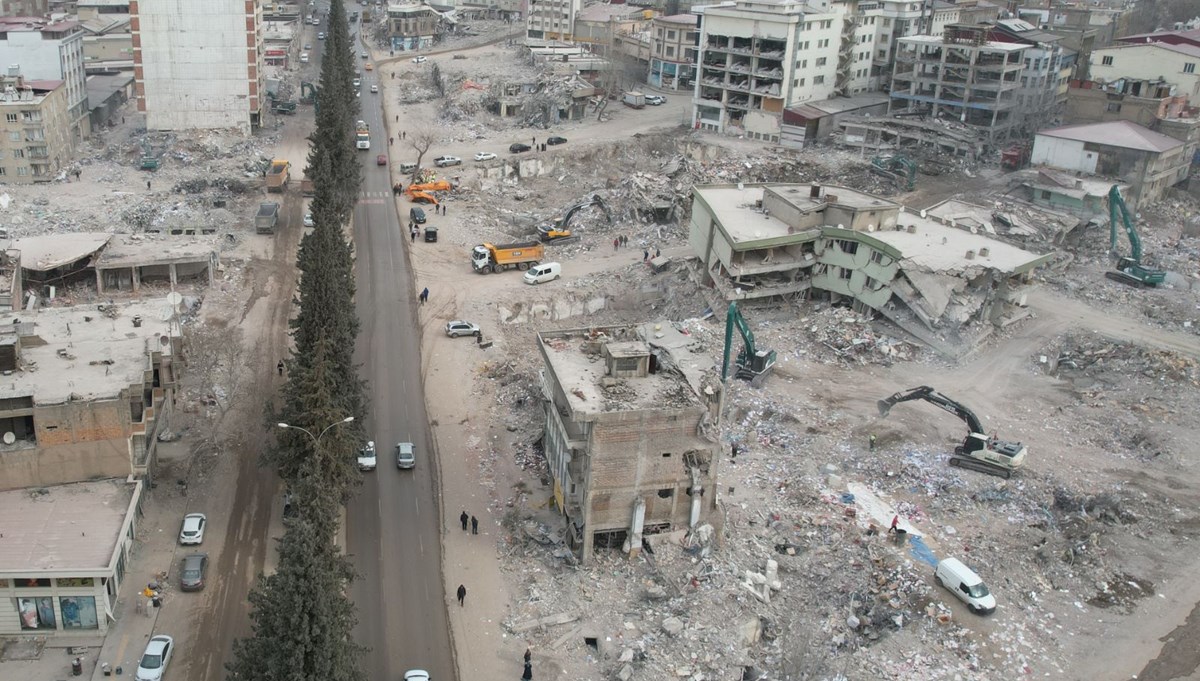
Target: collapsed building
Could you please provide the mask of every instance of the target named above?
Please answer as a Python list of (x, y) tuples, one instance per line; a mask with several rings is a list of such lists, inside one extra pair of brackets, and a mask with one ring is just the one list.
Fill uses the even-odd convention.
[(914, 213), (891, 201), (847, 188), (812, 184), (705, 185), (694, 187), (689, 242), (711, 282), (726, 301), (819, 296), (866, 314), (880, 314), (944, 354), (958, 355), (962, 341), (972, 342), (1029, 314), (1023, 302), (1029, 273), (1053, 256), (1033, 253), (988, 236), (976, 224), (958, 225), (954, 210), (948, 214)]
[(701, 352), (692, 353), (695, 339), (664, 323), (539, 332), (537, 342), (543, 360), (542, 385), (545, 418), (544, 448), (554, 485), (554, 499), (565, 524), (567, 544), (585, 564), (597, 548), (621, 548), (634, 555), (641, 551), (643, 536), (693, 528), (705, 523), (719, 526), (716, 489), (719, 461), (715, 430), (720, 394), (711, 359)]

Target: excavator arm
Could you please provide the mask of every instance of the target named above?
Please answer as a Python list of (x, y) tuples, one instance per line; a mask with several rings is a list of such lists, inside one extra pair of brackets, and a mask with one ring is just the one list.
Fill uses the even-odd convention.
[(760, 381), (773, 369), (777, 356), (775, 351), (758, 351), (752, 331), (737, 307), (736, 302), (731, 302), (728, 307), (722, 368), (722, 383), (727, 379), (733, 338), (733, 332), (735, 327), (742, 338), (744, 345), (735, 362), (737, 377), (750, 380), (754, 386), (756, 381)]
[(1125, 203), (1121, 196), (1117, 185), (1113, 185), (1108, 195), (1110, 218), (1110, 246), (1112, 253), (1116, 254), (1118, 246), (1118, 218), (1130, 243), (1131, 250), (1130, 257), (1134, 262), (1140, 264), (1142, 255), (1142, 244)]
[(957, 416), (967, 424), (970, 433), (984, 433), (982, 424), (977, 416), (967, 407), (938, 392), (930, 386), (921, 386), (897, 393), (885, 399), (879, 400), (877, 404), (881, 416), (886, 417), (892, 407), (899, 403), (914, 400), (923, 400)]

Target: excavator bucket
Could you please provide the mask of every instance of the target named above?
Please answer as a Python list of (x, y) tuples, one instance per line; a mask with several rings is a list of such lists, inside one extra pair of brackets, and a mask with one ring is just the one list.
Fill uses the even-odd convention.
[(877, 400), (877, 406), (878, 410), (881, 417), (887, 417), (893, 404), (890, 401), (885, 399), (886, 400)]

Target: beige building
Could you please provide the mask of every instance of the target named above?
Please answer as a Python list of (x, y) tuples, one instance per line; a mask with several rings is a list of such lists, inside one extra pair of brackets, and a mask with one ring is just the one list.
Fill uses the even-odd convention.
[(582, 9), (582, 0), (538, 0), (527, 5), (526, 24), (526, 37), (530, 39), (572, 41), (576, 18)]
[(1188, 109), (1186, 97), (1175, 94), (1175, 86), (1161, 80), (1153, 81), (1122, 79), (1112, 83), (1103, 83), (1092, 81), (1071, 81), (1067, 99), (1066, 120), (1069, 124), (1077, 124), (1119, 120), (1126, 120), (1153, 129), (1161, 119), (1180, 118)]
[(699, 32), (697, 15), (688, 13), (662, 17), (655, 17), (651, 24), (651, 54), (647, 83), (653, 87), (670, 90), (691, 90), (694, 85), (696, 69)]
[(392, 51), (405, 51), (432, 48), (442, 17), (429, 5), (412, 3), (408, 4), (389, 5), (387, 9), (387, 22), (389, 39)]
[(1126, 78), (1141, 80), (1154, 80), (1161, 79), (1176, 86), (1178, 95), (1186, 96), (1192, 106), (1200, 106), (1200, 47), (1188, 44), (1147, 43), (1143, 44), (1121, 44), (1094, 50), (1091, 57), (1089, 74), (1093, 80), (1111, 82)]
[(0, 182), (24, 183), (49, 182), (73, 161), (72, 132), (64, 82), (60, 80), (46, 81), (28, 81), (17, 75), (2, 78), (3, 90), (0, 94), (0, 172)]
[(693, 337), (680, 332), (669, 322), (542, 332), (536, 338), (543, 362), (542, 389), (545, 419), (544, 448), (554, 485), (555, 505), (563, 517), (567, 545), (586, 563), (596, 550), (611, 549), (640, 553), (643, 537), (720, 523), (717, 486), (721, 458), (720, 449), (712, 437), (720, 396), (719, 372), (706, 354), (693, 354)]

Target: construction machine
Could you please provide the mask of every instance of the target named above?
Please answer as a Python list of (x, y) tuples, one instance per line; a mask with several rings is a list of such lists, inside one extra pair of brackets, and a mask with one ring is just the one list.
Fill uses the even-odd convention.
[(572, 232), (569, 227), (572, 219), (579, 210), (592, 206), (598, 206), (604, 213), (609, 223), (613, 223), (611, 213), (602, 198), (597, 193), (589, 199), (570, 207), (562, 218), (552, 223), (546, 223), (538, 226), (538, 236), (543, 242), (556, 241), (560, 242), (573, 236)]
[(871, 164), (871, 170), (896, 182), (897, 186), (903, 187), (907, 191), (914, 190), (918, 165), (905, 156), (898, 154), (880, 156), (873, 158)]
[(743, 347), (739, 352), (735, 361), (735, 377), (750, 381), (752, 386), (759, 387), (765, 380), (776, 364), (777, 356), (774, 350), (759, 350), (746, 319), (741, 315), (736, 302), (730, 302), (727, 313), (722, 370), (722, 383), (726, 381), (729, 371), (729, 361), (735, 327), (743, 339)]
[[(1108, 193), (1110, 228), (1110, 253), (1116, 260), (1115, 269), (1105, 273), (1107, 278), (1138, 287), (1156, 287), (1165, 281), (1165, 271), (1151, 268), (1141, 265), (1142, 249), (1141, 241), (1130, 214), (1117, 185), (1113, 185)], [(1120, 220), (1131, 246), (1130, 256), (1126, 257), (1118, 255), (1118, 218)]]
[(444, 191), (449, 191), (453, 189), (453, 185), (449, 181), (443, 180), (438, 180), (434, 181), (424, 182), (410, 184), (405, 190), (410, 196), (417, 192)]
[(928, 386), (920, 386), (893, 395), (877, 402), (880, 415), (885, 418), (892, 407), (899, 403), (914, 400), (923, 400), (957, 416), (965, 422), (968, 428), (968, 433), (962, 445), (956, 447), (954, 455), (950, 460), (950, 465), (986, 473), (1007, 479), (1023, 464), (1027, 449), (1022, 443), (1002, 441), (991, 435), (985, 434), (981, 421), (969, 408)]

